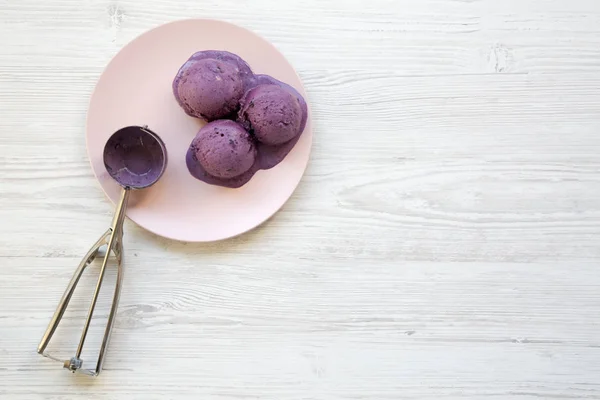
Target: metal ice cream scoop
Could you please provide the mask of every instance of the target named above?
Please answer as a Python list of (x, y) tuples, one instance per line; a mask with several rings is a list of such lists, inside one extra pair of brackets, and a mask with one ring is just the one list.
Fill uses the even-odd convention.
[[(122, 187), (120, 199), (110, 227), (90, 249), (82, 259), (65, 291), (37, 349), (38, 353), (55, 360), (63, 362), (63, 366), (73, 372), (78, 371), (94, 376), (98, 375), (102, 369), (104, 357), (117, 311), (122, 279), (123, 226), (128, 197), (131, 189), (144, 189), (156, 183), (164, 172), (167, 164), (167, 153), (163, 141), (146, 126), (128, 126), (117, 131), (108, 140), (103, 151), (103, 159), (107, 172)], [(49, 355), (45, 351), (67, 308), (70, 300), (85, 269), (95, 258), (103, 245), (107, 246), (97, 282), (77, 349), (73, 357), (65, 361)], [(98, 298), (111, 252), (113, 253), (117, 261), (117, 277), (113, 299), (95, 369), (83, 369), (83, 360), (80, 358)]]

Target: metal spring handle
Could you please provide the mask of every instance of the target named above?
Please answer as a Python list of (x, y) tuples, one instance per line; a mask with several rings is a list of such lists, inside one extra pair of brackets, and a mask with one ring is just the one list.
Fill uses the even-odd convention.
[[(39, 354), (57, 361), (63, 361), (50, 355), (45, 351), (63, 316), (79, 281), (87, 266), (95, 259), (98, 252), (102, 246), (107, 245), (106, 253), (104, 257), (92, 299), (89, 308), (79, 343), (74, 356), (70, 359), (64, 361), (63, 367), (73, 372), (77, 371), (93, 376), (99, 375), (102, 369), (104, 358), (108, 345), (118, 306), (122, 281), (122, 257), (123, 247), (122, 243), (123, 231), (123, 226), (128, 197), (130, 192), (129, 188), (123, 188), (117, 208), (110, 227), (90, 249), (83, 258), (70, 281), (44, 334), (37, 349)], [(117, 262), (117, 278), (111, 306), (95, 369), (83, 369), (83, 360), (80, 358), (98, 298), (103, 281), (111, 251), (115, 254)]]

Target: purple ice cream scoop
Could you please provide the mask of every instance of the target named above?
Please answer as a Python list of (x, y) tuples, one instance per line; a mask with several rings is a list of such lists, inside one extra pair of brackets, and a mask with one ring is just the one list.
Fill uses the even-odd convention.
[(179, 70), (173, 82), (173, 93), (179, 104), (188, 115), (205, 119), (210, 121), (234, 115), (238, 109), (239, 100), (253, 80), (254, 76), (249, 66), (239, 57), (232, 53), (221, 51), (203, 51), (193, 54)]
[(257, 152), (256, 147), (249, 133), (239, 124), (230, 120), (218, 120), (209, 123), (200, 129), (189, 147), (186, 160), (189, 171), (195, 177), (208, 183), (219, 184), (223, 186), (237, 187), (240, 181), (240, 177), (249, 172), (255, 164)]
[(258, 170), (272, 168), (281, 162), (294, 147), (304, 130), (308, 116), (307, 104), (301, 95), (291, 86), (267, 75), (255, 75), (245, 61), (237, 55), (226, 51), (208, 50), (194, 53), (179, 70), (172, 84), (173, 92), (178, 103), (188, 115), (205, 119), (210, 122), (198, 132), (186, 153), (186, 163), (192, 176), (207, 183), (232, 188), (240, 187), (249, 181)]
[(249, 66), (242, 58), (235, 54), (230, 52), (219, 50), (206, 50), (204, 51), (199, 51), (195, 53), (190, 57), (189, 61), (195, 61), (205, 59), (212, 59), (224, 62), (233, 65), (245, 83), (251, 83), (254, 79), (254, 74)]
[[(257, 143), (259, 169), (269, 169), (280, 163), (294, 147), (304, 130), (308, 116), (308, 107), (303, 97), (291, 86), (268, 75), (255, 75), (250, 87), (240, 101), (240, 111), (238, 115), (238, 121), (256, 137)], [(254, 123), (245, 114), (244, 110), (250, 109), (251, 100), (257, 93), (262, 100), (254, 104), (259, 103), (265, 112), (252, 114)], [(271, 114), (269, 111), (271, 102), (267, 94), (275, 95), (282, 103), (276, 104), (274, 110), (286, 111), (287, 116), (277, 115), (278, 111)], [(282, 141), (288, 136), (293, 136), (288, 140), (279, 144), (275, 144), (278, 140)], [(259, 88), (266, 86), (274, 86), (280, 89), (271, 88), (267, 90)], [(272, 126), (268, 122), (273, 122), (275, 129), (267, 129)], [(281, 91), (287, 92), (291, 97), (284, 95)], [(282, 122), (289, 122), (288, 126)], [(283, 102), (287, 106), (282, 106)], [(299, 111), (299, 116), (295, 113)]]
[[(293, 148), (299, 139), (306, 124), (308, 113), (306, 102), (294, 88), (267, 75), (255, 75), (247, 80), (248, 90), (240, 102), (241, 106), (238, 116), (238, 123), (230, 120), (219, 120), (208, 123), (198, 133), (192, 142), (186, 154), (186, 164), (192, 176), (204, 182), (215, 185), (232, 188), (240, 187), (247, 183), (258, 170), (271, 168), (280, 163)], [(252, 108), (249, 103), (254, 100), (254, 107), (262, 111), (255, 113), (248, 113), (248, 118), (243, 111)], [(269, 113), (271, 106), (275, 112)]]
[(241, 101), (241, 108), (238, 115), (238, 119), (249, 131), (253, 133), (257, 140), (268, 145), (281, 145), (298, 135), (303, 116), (300, 100), (289, 91), (276, 84), (261, 84), (247, 91)]

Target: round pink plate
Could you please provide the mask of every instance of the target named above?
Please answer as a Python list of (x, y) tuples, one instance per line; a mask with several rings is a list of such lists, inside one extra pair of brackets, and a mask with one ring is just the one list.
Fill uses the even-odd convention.
[(247, 61), (255, 73), (268, 74), (295, 87), (307, 99), (306, 93), (296, 72), (279, 51), (264, 39), (243, 28), (222, 21), (195, 19), (179, 21), (162, 25), (143, 34), (124, 47), (110, 62), (101, 76), (92, 96), (88, 113), (86, 130), (87, 148), (93, 170), (103, 189), (112, 202), (117, 202), (120, 188), (110, 177), (104, 168), (102, 156), (104, 145), (112, 133), (128, 125), (146, 125), (164, 140), (168, 154), (167, 169), (159, 182), (150, 188), (133, 192), (130, 197), (127, 216), (140, 226), (158, 235), (182, 241), (201, 242), (220, 240), (241, 234), (259, 225), (275, 213), (289, 198), (300, 181), (309, 159), (312, 137), (310, 111), (305, 130), (295, 147), (281, 163), (272, 169), (258, 171), (248, 184), (238, 189), (231, 189), (209, 185), (193, 178), (188, 171), (185, 160), (186, 151), (195, 134), (204, 123), (185, 114), (173, 96), (171, 84), (179, 68), (194, 52), (202, 50), (224, 50), (237, 54)]

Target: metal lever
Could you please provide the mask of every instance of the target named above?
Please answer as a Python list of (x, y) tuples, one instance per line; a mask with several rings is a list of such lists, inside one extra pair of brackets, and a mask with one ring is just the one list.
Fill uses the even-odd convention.
[[(103, 260), (98, 279), (90, 305), (75, 356), (63, 362), (63, 367), (73, 372), (79, 371), (89, 375), (95, 376), (99, 375), (102, 369), (105, 353), (108, 345), (118, 306), (122, 282), (122, 257), (123, 249), (122, 240), (126, 206), (130, 188), (123, 188), (120, 199), (111, 226), (90, 249), (83, 258), (70, 281), (44, 334), (37, 349), (37, 353), (55, 360), (59, 360), (45, 352), (45, 351), (63, 316), (79, 281), (86, 268), (96, 257), (99, 250), (102, 246), (107, 245), (106, 253)], [(83, 349), (104, 277), (111, 252), (115, 255), (117, 262), (117, 277), (113, 299), (95, 369), (83, 369), (83, 361), (80, 357)]]

